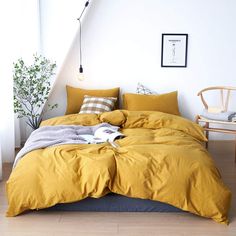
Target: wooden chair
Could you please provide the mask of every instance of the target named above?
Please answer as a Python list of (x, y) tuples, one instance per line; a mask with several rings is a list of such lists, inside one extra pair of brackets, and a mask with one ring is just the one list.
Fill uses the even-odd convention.
[[(215, 87), (209, 87), (204, 89), (200, 91), (197, 95), (200, 96), (202, 102), (204, 106), (206, 111), (207, 111), (211, 114), (220, 114), (225, 113), (228, 111), (228, 107), (230, 99), (230, 96), (233, 91), (236, 91), (236, 87), (231, 87), (217, 86)], [(228, 125), (235, 126), (236, 129), (236, 122), (229, 121), (225, 120), (223, 121), (216, 118), (212, 119), (213, 118), (207, 118), (206, 116), (202, 115), (197, 115), (196, 117), (196, 121), (198, 124), (202, 123), (203, 125), (204, 131), (205, 129), (207, 140), (209, 137), (209, 131), (214, 132), (218, 132), (228, 134), (236, 134), (236, 130), (235, 130), (231, 128), (227, 127)], [(219, 90), (220, 101), (221, 105), (217, 107), (210, 107), (206, 101), (203, 95), (204, 92), (211, 91), (215, 91)], [(225, 128), (222, 128), (210, 127), (211, 124), (215, 125), (216, 124), (225, 126)], [(235, 164), (236, 162), (236, 145), (235, 147)], [(208, 148), (208, 142), (206, 142), (206, 148)]]

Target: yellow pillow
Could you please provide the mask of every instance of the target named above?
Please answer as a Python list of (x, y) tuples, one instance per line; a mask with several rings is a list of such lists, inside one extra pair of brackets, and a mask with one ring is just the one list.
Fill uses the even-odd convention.
[(158, 111), (176, 115), (180, 115), (180, 113), (178, 107), (177, 91), (173, 92), (159, 95), (147, 95), (133, 94), (127, 93), (123, 95), (123, 99), (124, 109), (134, 111)]
[(79, 112), (82, 104), (83, 103), (84, 95), (94, 96), (101, 97), (116, 97), (117, 99), (115, 106), (115, 108), (117, 108), (119, 103), (118, 104), (119, 96), (119, 88), (106, 89), (100, 90), (89, 90), (78, 88), (72, 87), (67, 85), (66, 87), (67, 93), (67, 109), (65, 114), (74, 114)]

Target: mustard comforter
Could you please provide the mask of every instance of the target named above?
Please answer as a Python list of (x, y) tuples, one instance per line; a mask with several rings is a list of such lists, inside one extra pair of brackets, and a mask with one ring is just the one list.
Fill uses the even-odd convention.
[(87, 144), (54, 146), (33, 151), (25, 155), (13, 170), (7, 184), (7, 193), (9, 206), (7, 212), (7, 216), (15, 216), (27, 210), (45, 208), (61, 203), (74, 202), (89, 197), (100, 197), (112, 192), (131, 197), (156, 200), (167, 203), (198, 215), (209, 218), (221, 223), (228, 223), (227, 215), (230, 204), (231, 193), (223, 183), (219, 173), (206, 149), (201, 144), (206, 139), (200, 126), (186, 119), (176, 116), (159, 112), (142, 112), (118, 110), (99, 115), (91, 114), (80, 114), (70, 115), (54, 118), (44, 121), (41, 125), (95, 125), (102, 122), (107, 122), (113, 125), (119, 125), (126, 138), (116, 141), (120, 148), (115, 148), (107, 143), (101, 144)]

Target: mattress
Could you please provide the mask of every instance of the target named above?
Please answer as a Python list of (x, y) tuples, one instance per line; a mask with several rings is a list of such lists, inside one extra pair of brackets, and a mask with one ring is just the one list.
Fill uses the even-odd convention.
[(76, 202), (72, 203), (68, 203), (58, 204), (54, 206), (47, 209), (51, 211), (55, 210), (62, 211), (81, 211), (104, 212), (183, 212), (182, 210), (171, 205), (157, 201), (150, 200), (146, 199), (132, 198), (124, 196), (118, 194), (110, 193), (103, 197), (99, 198), (93, 198), (89, 197), (83, 200)]

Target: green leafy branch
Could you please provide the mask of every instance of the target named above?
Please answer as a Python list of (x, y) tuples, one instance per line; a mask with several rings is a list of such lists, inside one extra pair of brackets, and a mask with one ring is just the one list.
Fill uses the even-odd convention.
[[(40, 55), (33, 55), (34, 59), (33, 64), (28, 66), (25, 63), (22, 58), (18, 59), (14, 64), (13, 75), (14, 87), (13, 85), (14, 95), (14, 112), (18, 114), (18, 118), (26, 117), (27, 121), (25, 122), (34, 129), (38, 128), (42, 119), (43, 114), (42, 109), (44, 105), (48, 98), (51, 86), (50, 81), (51, 76), (55, 74), (56, 63), (51, 63), (51, 61)], [(48, 104), (48, 110), (52, 110), (58, 106), (56, 103), (52, 105)]]

